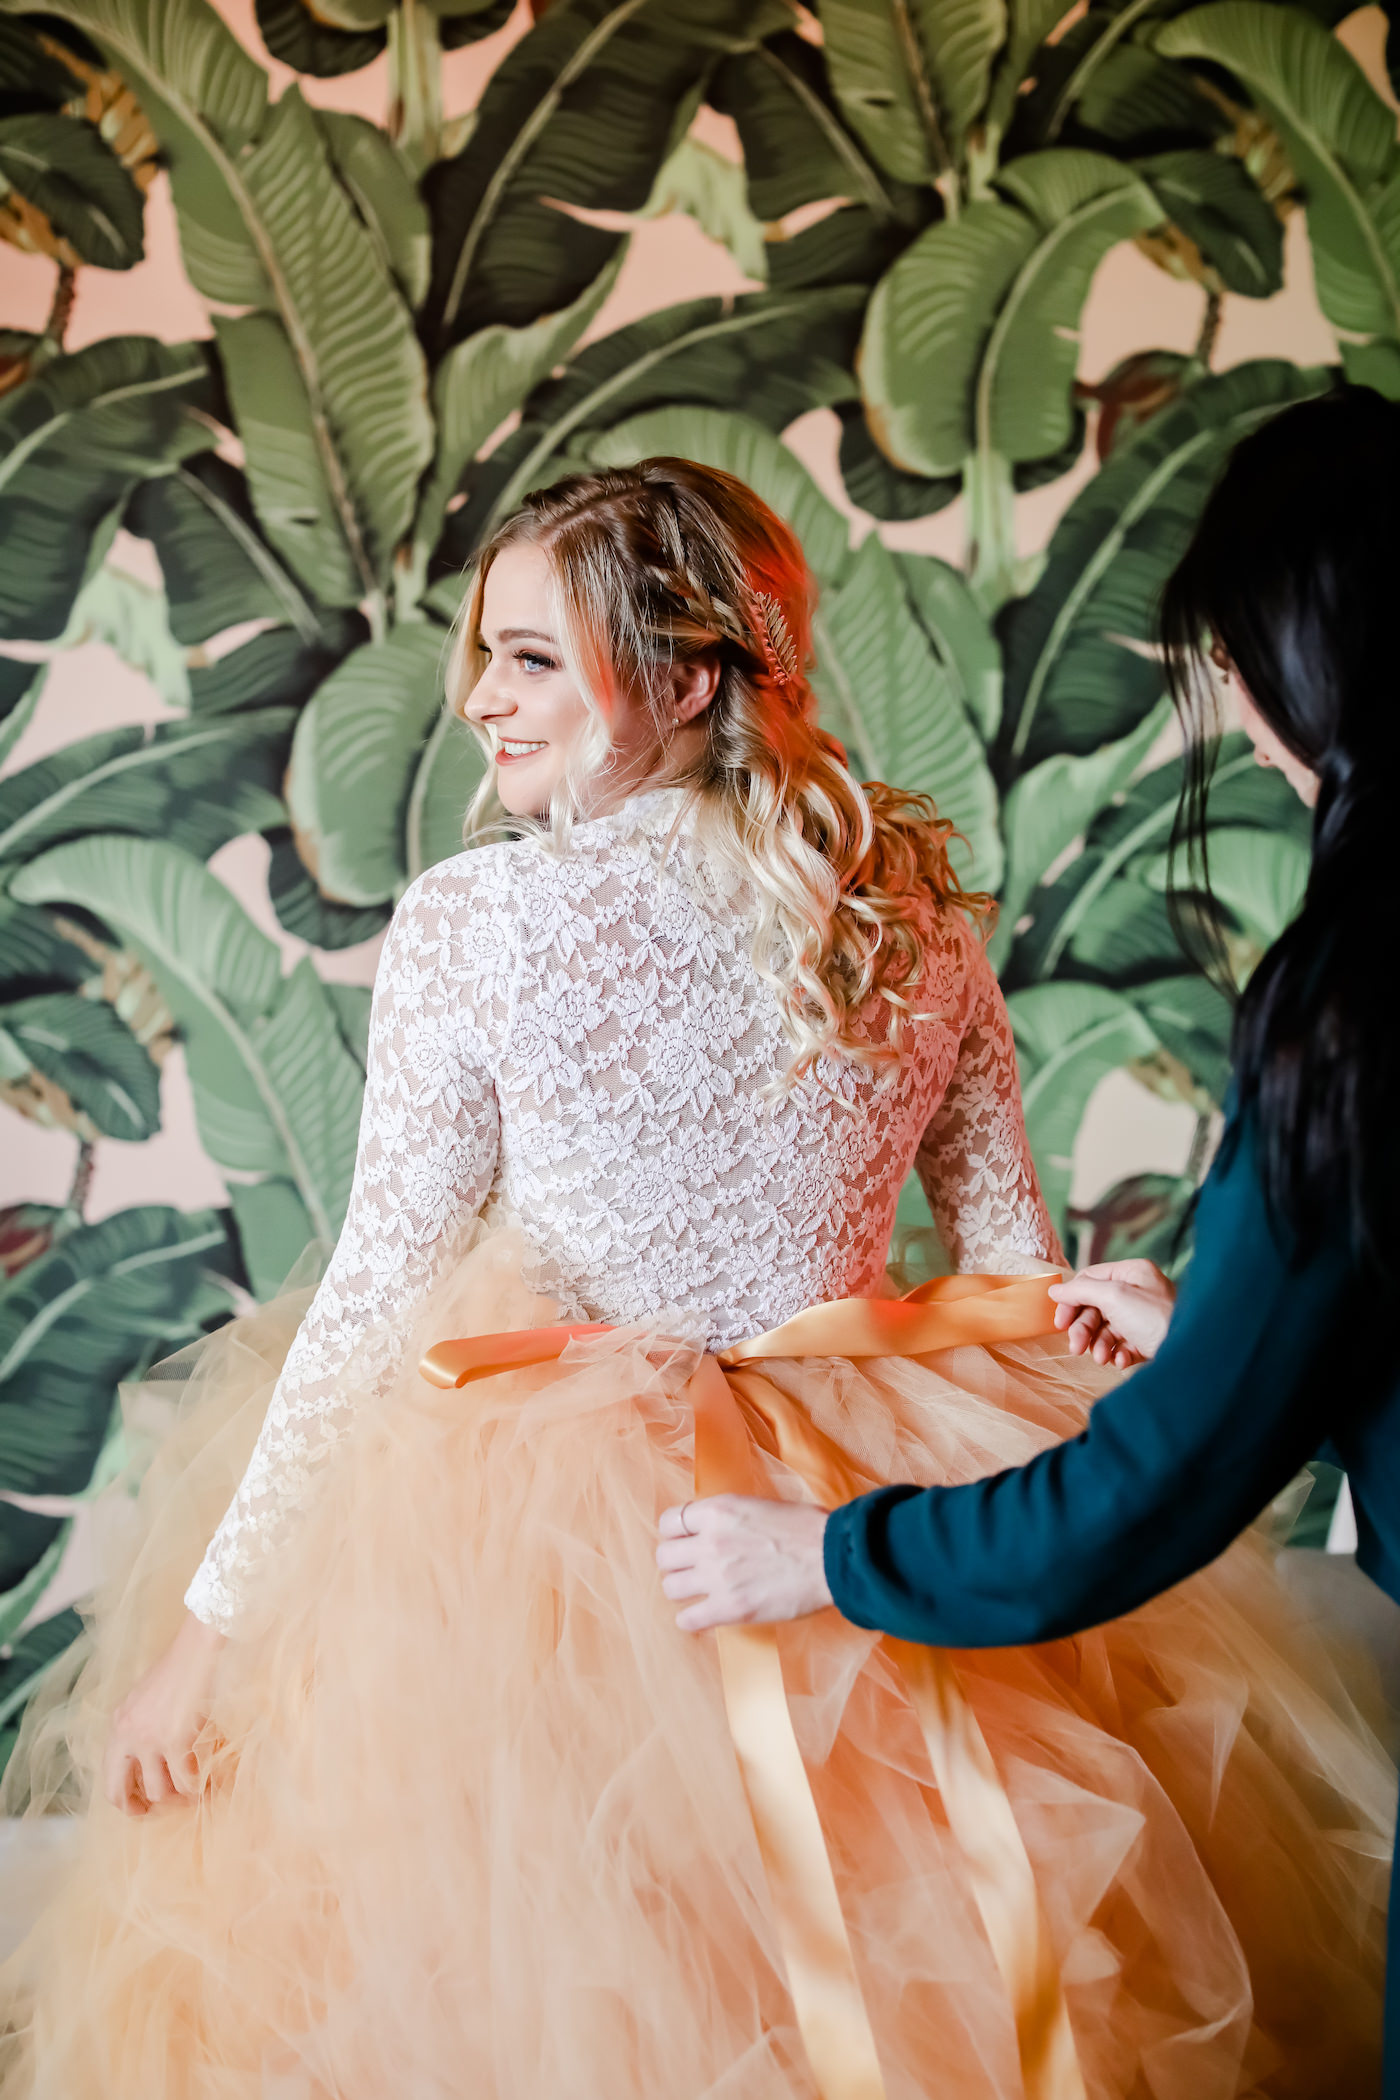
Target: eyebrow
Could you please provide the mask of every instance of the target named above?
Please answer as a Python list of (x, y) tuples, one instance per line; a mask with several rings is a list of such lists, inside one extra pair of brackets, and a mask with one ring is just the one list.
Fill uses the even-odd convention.
[(543, 641), (553, 644), (554, 638), (544, 631), (525, 628), (505, 628), (498, 631), (495, 638), (499, 642), (508, 642), (527, 639)]

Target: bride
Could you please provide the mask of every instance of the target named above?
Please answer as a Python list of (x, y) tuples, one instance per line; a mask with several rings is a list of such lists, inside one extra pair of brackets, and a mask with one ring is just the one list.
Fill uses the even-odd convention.
[[(461, 623), (449, 690), (492, 754), (473, 831), (508, 817), (514, 834), (429, 869), (401, 900), (378, 972), (355, 1187), (344, 1232), (311, 1303), (289, 1294), (161, 1368), (185, 1383), (180, 1415), (143, 1487), (136, 1549), (97, 1606), (87, 1662), (31, 1716), (7, 1786), (84, 1817), (75, 1864), (7, 1973), (10, 2029), (0, 2091), (50, 2100), (813, 2100), (1364, 2095), (1376, 2080), (1385, 1841), (1394, 1774), (1324, 1659), (1293, 1633), (1257, 1542), (1132, 1617), (1072, 1641), (946, 1660), (823, 1615), (784, 1630), (696, 1642), (677, 1632), (651, 1561), (657, 1511), (726, 1483), (782, 1497), (986, 1475), (1074, 1432), (1113, 1377), (1055, 1342), (1043, 1274), (1061, 1260), (1025, 1143), (1009, 1025), (979, 937), (989, 902), (961, 891), (928, 802), (856, 781), (816, 721), (807, 677), (812, 587), (792, 533), (735, 479), (660, 458), (537, 494), (484, 551)], [(916, 1167), (961, 1277), (900, 1305), (883, 1270), (901, 1183)]]

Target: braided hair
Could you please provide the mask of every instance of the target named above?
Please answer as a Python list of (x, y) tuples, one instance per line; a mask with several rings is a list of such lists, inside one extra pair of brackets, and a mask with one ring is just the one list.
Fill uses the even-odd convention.
[[(688, 787), (707, 838), (751, 886), (758, 905), (752, 960), (776, 993), (793, 1052), (789, 1084), (806, 1075), (825, 1053), (891, 1076), (908, 1059), (932, 906), (990, 920), (991, 899), (963, 891), (947, 857), (952, 828), (928, 797), (854, 779), (840, 745), (820, 728), (808, 672), (815, 588), (796, 535), (742, 480), (680, 458), (656, 457), (628, 467), (572, 475), (530, 496), (483, 549), (461, 618), (448, 685), (460, 710), (484, 666), (479, 629), (485, 578), (502, 549), (528, 543), (544, 550), (554, 571), (564, 652), (590, 708), (591, 723), (574, 754), (552, 811), (550, 832), (562, 847), (583, 785), (608, 765), (610, 717), (621, 694), (651, 710), (663, 758), (674, 724), (665, 699), (676, 667), (716, 662), (719, 683), (703, 717), (703, 748), (682, 771), (664, 774)], [(490, 774), (473, 804), (468, 833), (476, 836), (499, 815)], [(872, 1031), (866, 1013), (875, 999), (887, 1018)]]

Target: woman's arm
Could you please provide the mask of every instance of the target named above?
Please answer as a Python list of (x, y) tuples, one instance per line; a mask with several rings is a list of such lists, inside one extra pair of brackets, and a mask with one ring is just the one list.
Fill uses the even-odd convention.
[(884, 1489), (834, 1511), (824, 1530), (825, 1578), (838, 1608), (855, 1622), (924, 1642), (973, 1647), (1028, 1643), (1076, 1632), (1129, 1611), (1209, 1562), (1253, 1519), (1336, 1425), (1336, 1397), (1347, 1377), (1337, 1353), (1359, 1311), (1357, 1273), (1344, 1242), (1325, 1247), (1302, 1267), (1291, 1267), (1273, 1234), (1247, 1128), (1235, 1130), (1201, 1196), (1194, 1259), (1167, 1336), (1155, 1360), (1096, 1406), (1084, 1434), (988, 1480), (949, 1489)]
[(476, 892), (475, 876), (454, 861), (426, 874), (406, 893), (391, 925), (376, 977), (356, 1171), (347, 1217), (330, 1265), (287, 1357), (250, 1463), (185, 1597), (188, 1613), (171, 1647), (133, 1688), (114, 1715), (104, 1759), (104, 1792), (129, 1815), (196, 1792), (201, 1782), (192, 1747), (208, 1714), (221, 1650), (248, 1605), (256, 1577), (308, 1500), (319, 1474), (350, 1425), (356, 1401), (382, 1390), (399, 1366), (411, 1309), (450, 1263), (491, 1187), (499, 1143), (490, 1046), (507, 1023), (514, 985), (510, 926)]
[(657, 1556), (667, 1596), (684, 1605), (676, 1623), (685, 1631), (798, 1617), (833, 1602), (853, 1622), (912, 1640), (948, 1647), (1020, 1645), (1073, 1634), (1137, 1607), (1209, 1562), (1251, 1521), (1338, 1423), (1336, 1395), (1348, 1391), (1347, 1342), (1361, 1313), (1359, 1277), (1343, 1244), (1291, 1268), (1274, 1238), (1246, 1133), (1208, 1181), (1198, 1215), (1196, 1258), (1167, 1337), (1154, 1362), (1097, 1404), (1085, 1433), (991, 1479), (949, 1488), (879, 1490), (833, 1511), (731, 1495), (699, 1500), (663, 1513)]
[[(493, 1004), (509, 1002), (508, 984), (479, 983), (474, 885), (456, 862), (425, 874), (405, 895), (391, 924), (377, 972), (356, 1167), (345, 1224), (325, 1274), (287, 1357), (244, 1478), (186, 1595), (187, 1606), (210, 1627), (231, 1631), (255, 1574), (308, 1499), (320, 1470), (350, 1425), (356, 1400), (383, 1390), (399, 1366), (409, 1313), (450, 1263), (490, 1189), (498, 1153), (498, 1118), (490, 1071)], [(489, 929), (500, 953), (502, 929)]]
[(958, 1271), (1017, 1272), (1044, 1261), (1063, 1265), (1064, 1257), (1044, 1203), (1026, 1135), (1012, 1033), (1002, 995), (978, 935), (960, 922), (966, 969), (962, 993), (962, 1024), (956, 1064), (922, 1137), (914, 1162), (943, 1244)]

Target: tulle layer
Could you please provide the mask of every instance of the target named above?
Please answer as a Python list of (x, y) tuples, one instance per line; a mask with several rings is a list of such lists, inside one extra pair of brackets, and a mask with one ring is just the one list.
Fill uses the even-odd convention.
[[(185, 1398), (144, 1489), (125, 1565), (96, 1614), (90, 1658), (75, 1686), (54, 1686), (28, 1747), (36, 1804), (83, 1813), (77, 1860), (6, 1976), (14, 2026), (0, 2092), (15, 2100), (815, 2100), (720, 1692), (713, 1640), (679, 1635), (653, 1566), (656, 1514), (692, 1493), (691, 1348), (637, 1330), (575, 1345), (558, 1365), (435, 1392), (411, 1368), (425, 1339), (529, 1325), (546, 1317), (504, 1235), (481, 1244), (420, 1317), (397, 1389), (361, 1409), (290, 1546), (266, 1568), (251, 1633), (225, 1650), (201, 1801), (128, 1821), (91, 1794), (107, 1713), (178, 1625), (183, 1590), (243, 1468), (302, 1304), (290, 1298), (236, 1323), (174, 1365)], [(959, 1678), (993, 1754), (1034, 1867), (1091, 2100), (1223, 2100), (1239, 2094), (1362, 2097), (1377, 2090), (1383, 1912), (1394, 1772), (1327, 1657), (1296, 1629), (1260, 1542), (1244, 1541), (1206, 1573), (1128, 1619), (1070, 1642), (960, 1656)], [(782, 1631), (785, 1673), (891, 2100), (1009, 2100), (1023, 2091), (1011, 2011), (905, 1695), (877, 1640), (828, 1613)], [(885, 1480), (958, 1481), (1016, 1462), (1078, 1427), (1106, 1375), (1037, 1343), (924, 1358), (765, 1364), (764, 1369), (863, 1468)], [(775, 1495), (803, 1492), (776, 1458), (759, 1456)]]

